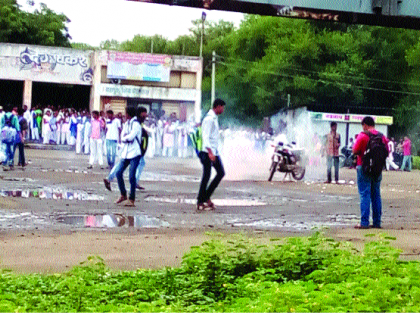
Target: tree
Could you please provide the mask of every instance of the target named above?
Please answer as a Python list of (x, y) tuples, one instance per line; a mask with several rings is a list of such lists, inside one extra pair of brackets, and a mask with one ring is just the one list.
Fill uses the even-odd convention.
[(167, 53), (171, 55), (195, 56), (197, 56), (197, 51), (196, 42), (192, 35), (184, 35), (183, 36), (179, 36), (179, 37), (172, 41), (168, 42), (167, 49)]
[(136, 35), (132, 40), (128, 41), (122, 42), (120, 48), (122, 51), (126, 51), (144, 53), (151, 53), (151, 52), (159, 54), (165, 54), (167, 50), (168, 43), (167, 39), (160, 35), (148, 36), (140, 35)]
[(85, 43), (71, 43), (71, 48), (81, 50), (97, 50), (98, 48)]
[(100, 44), (99, 48), (102, 50), (121, 50), (121, 44), (117, 40), (113, 39), (110, 40), (102, 41)]
[(15, 42), (19, 39), (21, 31), (23, 28), (22, 12), (19, 10), (19, 6), (17, 5), (16, 0), (0, 0), (0, 42)]
[(56, 13), (50, 9), (44, 4), (41, 3), (41, 9), (31, 13), (22, 11), (15, 0), (0, 0), (0, 42), (20, 43), (51, 46), (70, 47), (69, 39), (71, 38), (68, 32), (66, 25), (70, 20), (65, 15)]

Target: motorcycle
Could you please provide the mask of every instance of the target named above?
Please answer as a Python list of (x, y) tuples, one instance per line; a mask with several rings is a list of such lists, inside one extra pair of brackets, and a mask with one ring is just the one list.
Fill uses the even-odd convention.
[(342, 153), (339, 157), (339, 166), (340, 168), (347, 167), (354, 167), (355, 165), (355, 157), (352, 152), (352, 149), (345, 147), (344, 146), (341, 150), (341, 154)]
[(271, 181), (276, 171), (282, 172), (287, 174), (291, 174), (295, 180), (302, 180), (305, 174), (304, 157), (304, 153), (302, 148), (297, 147), (296, 142), (291, 142), (290, 144), (284, 141), (280, 141), (275, 145), (271, 145), (275, 148), (272, 157), (272, 163), (270, 169), (270, 173), (268, 181)]

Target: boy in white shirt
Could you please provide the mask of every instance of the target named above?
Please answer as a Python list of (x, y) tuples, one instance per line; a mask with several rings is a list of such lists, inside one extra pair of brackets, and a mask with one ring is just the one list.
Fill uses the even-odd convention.
[[(218, 118), (224, 111), (225, 102), (220, 99), (216, 99), (213, 104), (213, 108), (211, 109), (203, 120), (202, 125), (202, 148), (199, 154), (200, 160), (203, 166), (203, 173), (197, 199), (197, 210), (201, 211), (204, 210), (211, 210), (215, 208), (213, 203), (210, 198), (224, 176), (225, 174), (224, 168), (220, 156), (220, 140)], [(214, 167), (216, 171), (216, 175), (208, 186), (210, 180), (212, 167)]]
[(115, 163), (116, 152), (117, 146), (119, 140), (121, 129), (121, 124), (120, 120), (115, 118), (112, 110), (108, 110), (106, 113), (108, 118), (106, 121), (106, 146), (107, 158), (108, 164), (110, 169), (112, 169)]
[[(119, 168), (116, 175), (121, 196), (119, 198), (115, 203), (124, 205), (125, 206), (134, 207), (136, 184), (136, 170), (142, 157), (141, 144), (142, 129), (140, 123), (137, 119), (136, 114), (137, 111), (135, 107), (127, 107), (126, 111), (127, 121), (124, 125), (121, 135), (121, 141), (123, 144), (123, 148), (121, 154), (121, 160)], [(129, 175), (130, 189), (129, 197), (127, 200), (127, 193), (123, 177), (124, 170), (130, 165)]]

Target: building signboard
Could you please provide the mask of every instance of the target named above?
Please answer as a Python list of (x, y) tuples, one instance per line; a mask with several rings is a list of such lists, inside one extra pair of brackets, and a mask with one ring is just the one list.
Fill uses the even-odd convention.
[(163, 55), (139, 53), (108, 51), (108, 57), (107, 78), (112, 79), (139, 80), (140, 81), (165, 82), (169, 82), (172, 59), (170, 55)]
[(173, 62), (171, 70), (172, 69), (173, 70), (191, 72), (198, 72), (200, 68), (201, 64), (201, 59), (196, 57), (190, 57), (172, 56)]
[(11, 44), (2, 44), (0, 47), (0, 79), (15, 80), (25, 80), (41, 82), (86, 85), (92, 85), (93, 71), (91, 65), (90, 52), (64, 48)]
[[(361, 122), (366, 115), (354, 114), (345, 114), (325, 113), (311, 112), (312, 118), (316, 120), (329, 121), (343, 122), (354, 123), (361, 123)], [(392, 125), (393, 123), (393, 117), (391, 116), (379, 116), (371, 115), (371, 116), (374, 120), (376, 124), (387, 125)]]
[(129, 98), (138, 98), (160, 100), (185, 101), (195, 102), (197, 90), (193, 89), (167, 88), (157, 87), (141, 86), (135, 86), (112, 84), (101, 84), (100, 89), (100, 95), (103, 96), (126, 97)]

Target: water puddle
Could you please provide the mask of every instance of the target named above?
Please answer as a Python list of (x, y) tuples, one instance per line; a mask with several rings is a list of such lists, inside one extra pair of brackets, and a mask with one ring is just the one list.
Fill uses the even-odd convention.
[(22, 189), (12, 190), (0, 190), (0, 197), (11, 197), (34, 198), (42, 199), (65, 200), (71, 200), (94, 201), (104, 201), (104, 196), (102, 195), (91, 194), (84, 191), (76, 190), (67, 190), (56, 188), (45, 187), (40, 189), (33, 189), (31, 190), (27, 189), (23, 190)]
[(151, 228), (168, 227), (169, 223), (156, 218), (141, 214), (124, 215), (122, 214), (96, 214), (92, 215), (88, 214), (35, 214), (30, 212), (14, 213), (0, 211), (0, 228), (5, 229), (22, 229), (45, 228), (58, 228), (61, 223), (75, 228), (113, 228), (122, 227), (145, 228)]
[[(213, 203), (217, 206), (263, 206), (268, 204), (265, 202), (255, 200), (233, 199), (212, 199)], [(170, 203), (189, 204), (193, 205), (197, 203), (196, 199), (177, 198), (161, 197), (147, 197), (144, 201), (151, 202), (161, 202)]]
[(96, 215), (62, 215), (57, 218), (57, 222), (77, 227), (107, 228), (120, 227), (151, 228), (166, 227), (170, 224), (166, 222), (153, 217), (150, 217), (146, 215), (134, 215), (112, 214), (98, 214)]
[(5, 229), (14, 229), (42, 227), (50, 225), (47, 221), (46, 218), (39, 215), (35, 215), (29, 212), (19, 213), (12, 213), (0, 211), (0, 228)]

